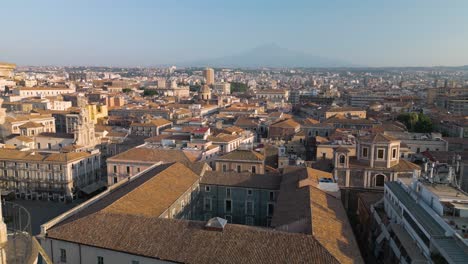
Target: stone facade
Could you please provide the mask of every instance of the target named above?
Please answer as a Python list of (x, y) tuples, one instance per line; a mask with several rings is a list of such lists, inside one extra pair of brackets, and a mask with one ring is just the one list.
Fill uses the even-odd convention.
[(356, 147), (356, 154), (354, 157), (349, 150), (345, 148), (336, 148), (334, 154), (334, 177), (340, 187), (383, 188), (385, 182), (390, 181), (395, 181), (399, 178), (411, 178), (415, 172), (419, 176), (421, 169), (419, 166), (405, 160), (400, 159), (400, 141), (392, 137), (381, 134), (377, 134), (369, 136), (363, 137), (358, 140)]

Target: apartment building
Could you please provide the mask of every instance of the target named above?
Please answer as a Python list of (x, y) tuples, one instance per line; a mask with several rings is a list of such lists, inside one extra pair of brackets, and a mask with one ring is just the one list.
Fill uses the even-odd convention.
[[(107, 165), (108, 185), (112, 185), (117, 183), (141, 172), (158, 163), (163, 164), (174, 162), (179, 162), (191, 166), (195, 159), (191, 156), (189, 151), (184, 151), (180, 149), (173, 149), (157, 147), (150, 144), (145, 144), (128, 150), (111, 157), (106, 160)], [(203, 164), (196, 164), (201, 166), (197, 170), (197, 172), (203, 170)]]
[(257, 99), (263, 99), (272, 102), (288, 102), (289, 98), (289, 91), (287, 90), (273, 89), (267, 89), (263, 90), (259, 90), (255, 92), (255, 95)]
[[(42, 132), (50, 132), (55, 133), (55, 119), (49, 114), (29, 114), (25, 115), (6, 116), (4, 119), (4, 123), (0, 124), (0, 128), (1, 136), (4, 138), (12, 134), (21, 135), (21, 129), (20, 127), (24, 125), (29, 126), (29, 124), (34, 124), (34, 126), (41, 126)], [(27, 125), (25, 124), (30, 123)]]
[(242, 172), (249, 172), (259, 174), (265, 174), (265, 159), (264, 155), (258, 152), (251, 150), (239, 150), (239, 149), (218, 157), (215, 160), (215, 170), (223, 172), (234, 171), (239, 173)]
[(167, 120), (163, 118), (158, 118), (156, 119), (148, 120), (148, 121), (141, 123), (132, 123), (130, 127), (130, 133), (133, 135), (148, 137), (153, 137), (159, 135), (160, 135), (160, 131), (172, 127), (172, 122)]
[(466, 206), (468, 195), (457, 189), (447, 184), (436, 184), (423, 181), (418, 181), (415, 177), (412, 181), (401, 181), (389, 182), (385, 184), (383, 201), (371, 206), (374, 219), (373, 236), (370, 240), (372, 249), (378, 259), (384, 259), (393, 263), (465, 263), (468, 258), (468, 230), (466, 226), (468, 218), (468, 210)]
[(97, 186), (101, 179), (100, 171), (101, 165), (100, 152), (96, 150), (90, 152), (48, 153), (36, 151), (28, 150), (23, 151), (14, 149), (0, 149), (0, 156), (1, 188), (5, 191), (11, 191), (15, 193), (17, 197), (29, 199), (42, 199), (46, 200), (51, 199), (72, 199), (77, 195), (79, 191), (90, 192), (90, 186)]

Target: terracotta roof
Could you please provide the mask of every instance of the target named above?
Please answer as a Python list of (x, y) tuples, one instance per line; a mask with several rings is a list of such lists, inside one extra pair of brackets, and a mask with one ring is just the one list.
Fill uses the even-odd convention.
[(206, 171), (200, 183), (210, 185), (234, 186), (239, 187), (260, 189), (279, 190), (281, 180), (281, 176), (277, 174), (266, 174), (264, 175), (248, 173), (227, 172), (215, 171)]
[(74, 136), (73, 134), (61, 133), (43, 132), (36, 136), (37, 137), (42, 137), (59, 138), (74, 138)]
[(24, 136), (17, 136), (15, 137), (14, 138), (14, 139), (25, 142), (34, 142), (34, 139), (30, 138), (32, 137)]
[(132, 123), (131, 126), (149, 127), (157, 126), (158, 127), (167, 125), (172, 124), (172, 122), (163, 118), (157, 118), (152, 120), (147, 123)]
[(47, 229), (47, 238), (66, 241), (168, 261), (183, 263), (303, 263), (309, 262), (332, 264), (340, 263), (311, 235), (289, 233), (271, 229), (237, 225), (227, 224), (222, 231), (214, 231), (205, 228), (205, 222), (166, 219), (157, 217), (168, 205), (172, 204), (185, 189), (190, 187), (198, 178), (180, 163), (162, 165), (151, 169), (132, 181), (126, 182), (95, 202), (90, 204), (82, 210), (53, 226)]
[(165, 163), (174, 162), (186, 162), (190, 161), (189, 159), (182, 150), (172, 149), (156, 148), (140, 147), (136, 147), (138, 148), (133, 148), (109, 158), (108, 157), (108, 161), (122, 161), (127, 162), (131, 161), (136, 162), (148, 162), (155, 163), (161, 161)]
[(168, 261), (180, 263), (250, 263), (254, 264), (263, 263), (307, 263), (312, 261), (318, 264), (335, 264), (339, 263), (327, 250), (311, 236), (300, 234), (295, 234), (239, 225), (227, 224), (222, 232), (205, 229), (205, 222), (165, 219), (138, 215), (118, 214), (99, 212), (63, 225), (55, 227), (47, 231), (47, 237), (102, 248)]
[(299, 167), (286, 167), (284, 173), (276, 208), (272, 221), (272, 226), (281, 229), (286, 225), (291, 232), (300, 232), (313, 235), (325, 248), (337, 258), (340, 263), (364, 263), (345, 211), (340, 199), (317, 188), (319, 178), (332, 178), (332, 174), (311, 168)]
[(19, 126), (20, 129), (25, 128), (34, 128), (43, 127), (44, 125), (34, 122), (30, 121), (31, 122), (28, 122), (24, 124)]
[(277, 122), (270, 125), (270, 127), (290, 128), (295, 128), (300, 127), (300, 124), (292, 119), (285, 119), (287, 120), (282, 120)]
[[(388, 171), (392, 171), (411, 172), (414, 170), (421, 170), (420, 166), (411, 162), (407, 161), (401, 158), (397, 164), (389, 168), (381, 167), (375, 167), (375, 169)], [(370, 168), (369, 166), (369, 162), (364, 160), (357, 160), (356, 157), (351, 157), (350, 156), (349, 161), (350, 168)]]
[(326, 111), (329, 112), (342, 112), (359, 111), (366, 111), (366, 110), (361, 108), (355, 107), (334, 107), (336, 108), (331, 108)]
[(258, 126), (259, 122), (260, 121), (256, 118), (253, 118), (241, 116), (236, 120), (234, 124), (237, 126), (251, 126), (255, 127)]
[(305, 126), (310, 125), (314, 125), (320, 123), (319, 121), (311, 118), (308, 118), (304, 120), (303, 123)]
[(377, 125), (378, 123), (377, 121), (368, 119), (364, 119), (360, 118), (361, 119), (343, 118), (337, 117), (333, 117), (326, 120), (325, 123), (334, 124), (332, 123), (345, 124), (362, 124), (369, 125), (373, 124)]
[(24, 161), (25, 162), (31, 161), (54, 162), (58, 162), (62, 163), (75, 161), (90, 156), (89, 152), (81, 152), (59, 153), (50, 153), (34, 151), (22, 151), (14, 149), (0, 149), (0, 160)]
[(229, 127), (223, 128), (224, 131), (230, 133), (240, 133), (244, 132), (244, 129), (241, 128), (236, 126), (231, 126)]
[(406, 129), (400, 126), (393, 124), (382, 124), (373, 127), (372, 130), (373, 133), (382, 133), (386, 131), (393, 131), (402, 132), (406, 131)]
[(209, 141), (218, 142), (229, 142), (233, 141), (240, 138), (238, 137), (240, 136), (234, 135), (221, 133), (215, 136), (210, 136), (207, 138)]
[(115, 201), (109, 206), (102, 210), (102, 212), (109, 213), (125, 214), (149, 216), (158, 217), (162, 214), (184, 193), (192, 187), (194, 183), (199, 180), (199, 176), (195, 174), (192, 170), (180, 163), (174, 163), (163, 170), (155, 172), (152, 170), (148, 171), (150, 179), (144, 183), (130, 191), (126, 194)]
[(389, 143), (397, 141), (399, 141), (399, 140), (391, 136), (380, 133), (376, 133), (378, 134), (374, 134), (367, 136), (365, 136), (358, 139), (361, 141), (371, 143)]
[(261, 154), (255, 151), (249, 150), (236, 150), (217, 158), (216, 160), (234, 160), (253, 161), (263, 161), (265, 157)]

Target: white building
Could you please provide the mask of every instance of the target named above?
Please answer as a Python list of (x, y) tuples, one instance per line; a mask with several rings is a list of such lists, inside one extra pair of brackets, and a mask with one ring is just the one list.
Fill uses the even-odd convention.
[(425, 182), (414, 179), (411, 183), (406, 184), (402, 181), (392, 182), (386, 182), (384, 192), (383, 209), (379, 209), (383, 203), (374, 205), (372, 209), (375, 221), (378, 225), (376, 230), (377, 234), (374, 251), (376, 255), (383, 254), (387, 247), (390, 254), (384, 258), (393, 263), (440, 263), (435, 259), (442, 259), (449, 263), (465, 263), (468, 259), (468, 206), (468, 195), (457, 189), (448, 185)]

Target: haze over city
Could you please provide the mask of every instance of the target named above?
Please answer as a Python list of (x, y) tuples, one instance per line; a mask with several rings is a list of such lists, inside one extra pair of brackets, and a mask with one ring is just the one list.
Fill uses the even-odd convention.
[(468, 264), (468, 1), (402, 0), (268, 0), (72, 0), (10, 0), (0, 4), (0, 173), (0, 264), (20, 263), (29, 264), (155, 264), (168, 263), (205, 264)]
[[(424, 1), (346, 1), (342, 0), (324, 1), (297, 0), (289, 1), (249, 1), (245, 0), (233, 1), (202, 0), (198, 1), (82, 1), (76, 2), (47, 0), (43, 1), (7, 1), (2, 4), (3, 37), (0, 43), (0, 61), (14, 61), (20, 65), (83, 65), (138, 66), (178, 65), (203, 66), (197, 64), (244, 54), (263, 46), (273, 44), (283, 49), (313, 57), (325, 58), (324, 67), (331, 66), (459, 66), (468, 64), (468, 33), (466, 29), (468, 2), (463, 0), (451, 1), (428, 0)], [(323, 61), (311, 59), (309, 64), (295, 60), (293, 55), (284, 66), (291, 66), (291, 62), (297, 66), (320, 66)], [(249, 62), (237, 61), (238, 66), (248, 66)]]

